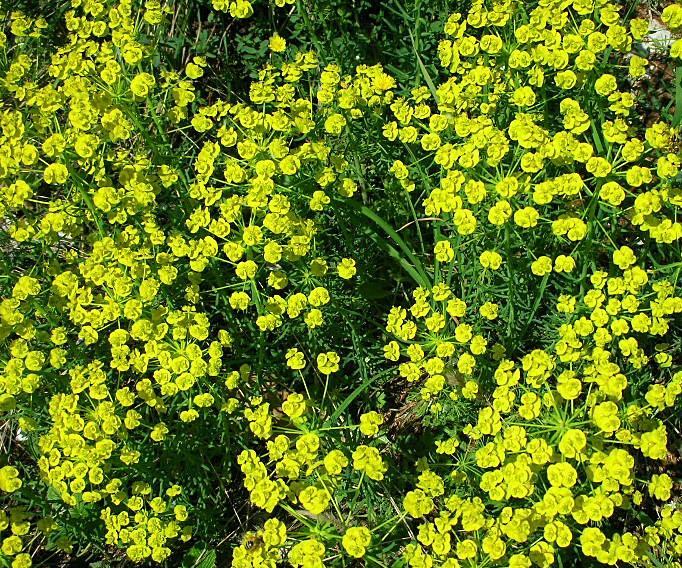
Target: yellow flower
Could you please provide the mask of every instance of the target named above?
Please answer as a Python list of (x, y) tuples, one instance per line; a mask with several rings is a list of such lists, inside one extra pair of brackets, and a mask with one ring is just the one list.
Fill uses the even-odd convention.
[(479, 311), (482, 316), (489, 320), (497, 319), (498, 316), (499, 306), (498, 304), (490, 302), (486, 302), (480, 307)]
[(291, 393), (282, 404), (282, 410), (286, 415), (295, 420), (303, 416), (306, 410), (306, 404), (304, 396), (301, 394), (295, 393)]
[(403, 505), (408, 514), (414, 518), (420, 518), (430, 513), (434, 507), (434, 502), (422, 489), (417, 489), (407, 493), (403, 501)]
[(536, 96), (534, 92), (531, 87), (527, 86), (523, 86), (516, 89), (512, 95), (511, 100), (516, 106), (522, 107), (526, 107), (534, 105), (536, 100)]
[(484, 251), (479, 257), (479, 261), (484, 268), (494, 270), (498, 270), (503, 262), (502, 257), (500, 254), (494, 251)]
[(155, 85), (154, 75), (144, 72), (136, 75), (132, 80), (130, 86), (131, 90), (136, 97), (142, 98), (148, 96), (152, 87)]
[(360, 431), (367, 436), (375, 436), (379, 432), (379, 428), (384, 421), (383, 416), (375, 411), (371, 411), (360, 416)]
[(568, 462), (561, 462), (559, 463), (548, 465), (547, 472), (548, 480), (553, 487), (570, 487), (574, 486), (577, 480), (577, 471)]
[(603, 96), (607, 96), (617, 89), (617, 84), (616, 79), (613, 75), (605, 74), (599, 77), (595, 83), (595, 90), (598, 94)]
[(354, 558), (362, 558), (365, 554), (366, 550), (370, 543), (372, 536), (370, 530), (366, 527), (349, 527), (344, 534), (342, 540), (342, 544), (347, 553)]
[(324, 374), (329, 375), (338, 371), (340, 367), (339, 366), (340, 358), (338, 354), (333, 351), (318, 354), (316, 361), (318, 369)]
[(452, 247), (450, 241), (442, 240), (437, 242), (434, 248), (434, 254), (436, 258), (439, 262), (451, 262), (454, 258), (454, 251)]
[(286, 358), (287, 366), (292, 369), (297, 370), (303, 369), (306, 366), (304, 354), (295, 348), (290, 348), (286, 353)]
[(562, 437), (559, 443), (559, 450), (565, 457), (578, 459), (581, 455), (587, 444), (587, 439), (585, 435), (581, 430), (575, 429), (569, 429)]
[(275, 33), (271, 37), (269, 41), (269, 48), (272, 52), (279, 53), (285, 51), (286, 47), (286, 40), (279, 35), (280, 34)]
[(539, 217), (538, 211), (533, 207), (526, 207), (516, 211), (514, 214), (514, 222), (518, 225), (523, 228), (531, 228), (537, 226)]
[(355, 259), (347, 258), (343, 258), (336, 268), (338, 272), (340, 277), (344, 279), (349, 279), (353, 277), (357, 272)]
[(621, 270), (625, 270), (631, 266), (636, 262), (636, 258), (631, 248), (627, 246), (623, 246), (616, 250), (613, 254), (613, 261)]
[(620, 420), (617, 415), (618, 413), (618, 407), (613, 401), (607, 401), (593, 407), (592, 419), (595, 424), (601, 431), (609, 433), (614, 432), (620, 427)]
[(576, 265), (575, 261), (572, 257), (563, 255), (559, 255), (555, 260), (554, 267), (555, 272), (559, 273), (564, 272), (570, 272), (574, 269)]
[(654, 497), (659, 500), (666, 501), (670, 499), (672, 487), (673, 486), (672, 479), (666, 474), (653, 474), (648, 486), (649, 495)]
[(315, 539), (309, 539), (298, 543), (289, 551), (288, 559), (292, 566), (296, 568), (300, 567), (305, 568), (324, 568), (323, 560), (325, 553), (325, 545)]
[(11, 493), (16, 491), (22, 486), (22, 482), (19, 476), (19, 472), (15, 467), (9, 466), (0, 467), (0, 491)]
[(47, 166), (44, 170), (43, 177), (46, 183), (54, 185), (59, 184), (64, 184), (68, 177), (68, 171), (67, 167), (63, 164), (59, 163), (52, 163)]
[(552, 261), (550, 257), (546, 256), (541, 256), (531, 264), (531, 270), (534, 275), (539, 276), (543, 276), (550, 273), (552, 270)]
[(388, 467), (382, 460), (378, 450), (375, 448), (364, 445), (360, 445), (353, 452), (353, 468), (360, 471), (370, 478), (379, 481), (383, 479)]
[(340, 114), (336, 113), (331, 115), (325, 120), (324, 127), (326, 132), (333, 135), (337, 135), (341, 134), (342, 130), (346, 125), (346, 119)]
[(309, 486), (299, 493), (298, 498), (305, 509), (314, 515), (318, 515), (325, 511), (329, 506), (331, 496), (326, 489), (319, 489), (313, 486)]
[(661, 19), (670, 29), (674, 31), (682, 27), (682, 7), (678, 4), (674, 3), (669, 5), (664, 8), (661, 14)]
[(348, 465), (349, 461), (347, 457), (339, 450), (333, 450), (325, 456), (323, 461), (325, 469), (329, 475), (338, 475)]

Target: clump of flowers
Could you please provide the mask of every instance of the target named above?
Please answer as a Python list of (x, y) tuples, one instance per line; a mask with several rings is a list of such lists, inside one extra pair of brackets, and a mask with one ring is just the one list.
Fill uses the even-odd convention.
[[(434, 54), (415, 53), (424, 85), (401, 82), (380, 65), (331, 63), (276, 32), (261, 47), (268, 56), (243, 93), (222, 94), (207, 78), (215, 54), (177, 48), (179, 7), (154, 0), (68, 1), (47, 19), (10, 11), (0, 23), (0, 250), (4, 258), (0, 275), (0, 564), (22, 568), (88, 554), (146, 564), (257, 567), (365, 564), (457, 567), (584, 565), (680, 566), (682, 530), (676, 448), (682, 390), (679, 275), (682, 242), (679, 125), (662, 112), (644, 123), (640, 90), (650, 64), (641, 54), (650, 27), (630, 2), (475, 0), (443, 22), (445, 35)], [(255, 13), (248, 0), (212, 0), (213, 10), (241, 20)], [(682, 31), (682, 6), (665, 6), (660, 17), (675, 35)], [(676, 38), (669, 57), (679, 58), (682, 46)], [(440, 77), (424, 60), (440, 62)]]
[[(409, 309), (394, 307), (388, 315), (386, 330), (397, 338), (384, 346), (384, 356), (390, 361), (398, 361), (403, 357), (410, 359), (400, 363), (399, 373), (409, 384), (424, 380), (420, 395), (423, 400), (437, 400), (441, 393), (447, 393), (450, 398), (456, 399), (461, 396), (470, 399), (477, 398), (478, 384), (473, 378), (476, 373), (478, 358), (482, 358), (488, 351), (488, 339), (467, 322), (467, 310), (472, 311), (462, 299), (455, 296), (446, 284), (441, 283), (433, 286), (431, 291), (419, 287), (413, 291), (414, 302)], [(480, 306), (480, 313), (493, 317), (476, 318), (483, 321), (496, 318), (498, 305), (488, 302)], [(442, 405), (436, 403), (432, 410), (438, 411)]]

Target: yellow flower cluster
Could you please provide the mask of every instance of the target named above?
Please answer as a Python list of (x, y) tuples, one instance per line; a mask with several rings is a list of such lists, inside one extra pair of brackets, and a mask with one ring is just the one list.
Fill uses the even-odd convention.
[[(412, 567), (488, 565), (523, 567), (555, 565), (565, 548), (578, 545), (585, 556), (611, 566), (621, 562), (645, 566), (670, 542), (672, 558), (680, 558), (679, 514), (671, 504), (658, 509), (659, 516), (632, 531), (617, 528), (606, 535), (598, 526), (619, 515), (630, 516), (647, 501), (669, 501), (673, 482), (667, 473), (655, 474), (648, 462), (668, 460), (668, 433), (662, 415), (679, 404), (682, 372), (673, 372), (675, 347), (664, 338), (674, 331), (682, 300), (676, 293), (676, 279), (658, 279), (634, 250), (647, 254), (635, 232), (617, 227), (635, 227), (675, 255), (682, 232), (679, 220), (680, 194), (674, 183), (680, 166), (673, 127), (662, 121), (637, 129), (635, 98), (627, 81), (604, 71), (609, 58), (625, 56), (647, 34), (648, 22), (633, 18), (626, 26), (615, 2), (542, 2), (526, 10), (513, 1), (474, 2), (468, 13), (451, 15), (437, 53), (449, 76), (445, 82), (391, 103), (392, 120), (384, 128), (385, 138), (413, 145), (413, 163), (396, 160), (389, 171), (409, 193), (423, 174), (424, 163), (435, 163), (423, 204), (425, 215), (438, 217), (441, 239), (434, 245), (434, 278), (431, 290), (416, 288), (411, 308), (393, 307), (386, 330), (397, 338), (385, 347), (386, 358), (400, 363), (399, 372), (408, 382), (425, 381), (418, 395), (428, 400), (441, 391), (475, 402), (478, 415), (455, 436), (447, 435), (436, 442), (436, 454), (446, 454), (451, 464), (423, 464), (418, 484), (404, 498), (404, 511), (421, 522), (416, 540), (407, 546), (404, 557)], [(513, 263), (522, 282), (528, 273), (560, 284), (555, 325), (545, 333), (545, 345), (516, 359), (508, 359), (501, 344), (480, 365), (477, 358), (501, 332), (485, 322), (497, 318), (497, 310), (474, 290), (477, 284), (496, 282)], [(481, 317), (469, 319), (471, 308), (453, 295), (452, 276), (472, 261), (463, 246), (480, 250), (478, 280), (456, 280), (464, 297), (476, 297)], [(643, 77), (646, 61), (633, 54), (628, 71), (630, 81)], [(604, 270), (594, 269), (597, 254), (609, 254), (613, 263)], [(583, 272), (572, 295), (570, 281), (560, 275)], [(444, 404), (431, 401), (429, 410), (438, 415)], [(594, 248), (594, 239), (609, 241), (599, 253)], [(444, 491), (444, 480), (451, 480), (452, 492)], [(489, 246), (497, 240), (503, 254)], [(483, 350), (473, 350), (476, 338)]]
[[(590, 565), (681, 566), (682, 522), (672, 444), (681, 403), (679, 276), (682, 240), (679, 129), (662, 118), (642, 124), (635, 85), (649, 66), (636, 47), (647, 36), (649, 23), (607, 0), (474, 0), (466, 12), (449, 17), (437, 53), (444, 76), (434, 81), (422, 63), (425, 85), (406, 90), (379, 65), (358, 65), (350, 75), (337, 62), (322, 67), (315, 52), (294, 50), (277, 34), (270, 39), (270, 58), (243, 96), (219, 96), (205, 86), (210, 57), (191, 53), (180, 69), (166, 67), (174, 9), (157, 0), (70, 0), (62, 21), (67, 37), (44, 58), (46, 20), (12, 11), (0, 24), (0, 250), (8, 259), (0, 276), (0, 415), (12, 450), (0, 465), (0, 564), (28, 568), (40, 550), (121, 549), (133, 563), (173, 563), (189, 541), (208, 539), (207, 519), (240, 497), (250, 512), (229, 553), (234, 568), (343, 566), (357, 562), (425, 567)], [(362, 254), (370, 234), (416, 285), (395, 282), (393, 300), (367, 307), (367, 287), (376, 276)], [(254, 13), (249, 0), (212, 0), (213, 9), (243, 19)], [(676, 34), (682, 30), (682, 7), (673, 3), (661, 17)], [(382, 160), (362, 168), (361, 144), (371, 144)], [(383, 175), (387, 197), (369, 195)], [(413, 253), (409, 233), (418, 234), (422, 255)], [(682, 40), (674, 41), (670, 56), (681, 57)], [(395, 230), (377, 212), (389, 211)]]
[[(622, 215), (659, 243), (673, 243), (682, 238), (682, 226), (674, 214), (681, 203), (679, 190), (670, 184), (678, 174), (680, 161), (671, 144), (674, 131), (663, 121), (654, 122), (639, 138), (629, 123), (635, 111), (635, 99), (628, 82), (603, 71), (603, 62), (613, 53), (626, 55), (647, 32), (648, 22), (636, 18), (624, 27), (616, 4), (605, 2), (543, 2), (523, 16), (514, 2), (498, 1), (489, 6), (476, 1), (467, 15), (453, 14), (444, 28), (448, 37), (437, 47), (441, 65), (449, 71), (449, 78), (431, 92), (416, 90), (411, 99), (397, 98), (390, 107), (393, 118), (383, 130), (387, 139), (417, 144), (442, 170), (423, 204), (427, 215), (448, 214), (457, 233), (464, 236), (506, 227), (518, 233), (543, 232), (561, 242), (580, 242), (595, 228), (594, 215)], [(396, 160), (391, 170), (402, 186), (410, 191), (419, 170)], [(642, 77), (646, 62), (633, 55), (627, 77), (632, 81)], [(435, 98), (435, 111), (423, 99)]]
[[(413, 292), (414, 302), (408, 310), (394, 306), (388, 315), (386, 330), (397, 338), (384, 346), (384, 356), (390, 361), (397, 361), (403, 356), (410, 358), (399, 366), (400, 375), (410, 382), (415, 382), (425, 377), (420, 393), (424, 400), (437, 399), (441, 392), (446, 392), (455, 401), (459, 396), (469, 399), (477, 398), (478, 385), (473, 378), (477, 367), (477, 359), (488, 353), (488, 339), (466, 321), (468, 305), (463, 300), (455, 296), (447, 284), (439, 283), (429, 291), (419, 287)], [(486, 301), (479, 309), (484, 321), (497, 319), (497, 305)], [(494, 345), (491, 356), (500, 358), (502, 345)], [(438, 402), (431, 407), (433, 412), (438, 412), (442, 406)]]
[[(669, 453), (667, 430), (660, 413), (675, 406), (682, 391), (682, 372), (676, 372), (664, 383), (653, 381), (671, 367), (671, 357), (659, 339), (668, 333), (671, 318), (682, 311), (682, 297), (672, 296), (673, 286), (666, 280), (650, 282), (647, 273), (636, 266), (611, 277), (605, 271), (594, 272), (590, 279), (593, 287), (569, 310), (564, 311), (550, 348), (533, 350), (519, 360), (501, 359), (495, 368), (491, 403), (481, 406), (476, 420), (461, 431), (470, 441), (465, 447), (446, 438), (439, 443), (439, 452), (449, 454), (455, 462), (448, 475), (466, 486), (478, 485), (492, 505), (503, 507), (501, 513), (488, 509), (478, 496), (462, 497), (461, 490), (448, 495), (443, 488), (443, 479), (429, 470), (423, 470), (416, 488), (405, 495), (404, 508), (411, 517), (423, 519), (438, 507), (440, 511), (435, 521), (423, 520), (417, 542), (409, 546), (405, 556), (412, 566), (430, 565), (436, 559), (454, 564), (479, 555), (518, 566), (553, 565), (558, 548), (565, 548), (577, 539), (584, 553), (606, 564), (640, 561), (667, 533), (658, 522), (647, 527), (645, 535), (630, 532), (614, 533), (609, 539), (589, 523), (602, 523), (622, 511), (634, 511), (647, 499), (666, 501), (671, 497), (672, 480), (666, 473), (653, 475), (641, 460), (665, 460)], [(637, 398), (637, 385), (629, 384), (627, 377), (652, 364), (659, 370), (652, 373), (642, 401)], [(655, 356), (648, 355), (649, 337), (656, 343)]]
[[(306, 97), (306, 75), (319, 69), (315, 54), (303, 53), (264, 70), (250, 88), (250, 103), (215, 102), (202, 106), (195, 84), (203, 75), (207, 60), (196, 55), (182, 72), (161, 69), (153, 62), (159, 48), (147, 42), (164, 26), (170, 9), (153, 0), (141, 4), (127, 0), (115, 3), (75, 2), (64, 19), (71, 40), (53, 53), (45, 75), (34, 82), (31, 56), (46, 22), (12, 12), (0, 45), (11, 62), (2, 78), (0, 177), (0, 214), (9, 239), (20, 251), (42, 250), (44, 255), (32, 271), (21, 265), (8, 295), (0, 303), (0, 339), (7, 348), (0, 372), (0, 404), (3, 412), (15, 413), (21, 430), (36, 439), (35, 475), (69, 507), (86, 507), (106, 526), (108, 544), (123, 547), (132, 561), (167, 559), (171, 540), (191, 538), (185, 494), (172, 477), (151, 484), (148, 465), (165, 454), (202, 417), (247, 426), (259, 439), (271, 437), (270, 405), (243, 387), (252, 377), (248, 365), (227, 374), (223, 386), (215, 380), (221, 375), (225, 350), (234, 345), (233, 333), (211, 325), (211, 314), (202, 309), (201, 298), (219, 273), (231, 319), (265, 333), (299, 320), (309, 331), (323, 325), (331, 294), (324, 283), (333, 262), (341, 280), (352, 279), (357, 270), (353, 258), (326, 259), (315, 254), (316, 216), (328, 210), (331, 194), (351, 196), (358, 186), (347, 174), (347, 163), (324, 138), (338, 135), (347, 121), (335, 110), (338, 100), (351, 121), (373, 97), (390, 98), (390, 86), (379, 68), (362, 67), (355, 77), (342, 77), (334, 65), (323, 72), (319, 111)], [(178, 166), (169, 153), (172, 126), (202, 135), (202, 144)], [(318, 356), (318, 368), (327, 375), (339, 371), (339, 355), (328, 350)], [(22, 486), (15, 467), (2, 469), (2, 490), (15, 491)], [(316, 450), (311, 443), (301, 456), (287, 455), (286, 467), (309, 465)], [(333, 472), (349, 463), (343, 455), (332, 454), (327, 463)], [(316, 186), (308, 196), (289, 190), (311, 178)], [(298, 418), (306, 405), (292, 396), (287, 411)], [(7, 553), (23, 566), (18, 546), (7, 544)], [(277, 493), (256, 493), (269, 503), (277, 503)], [(248, 3), (226, 6), (238, 16)], [(306, 364), (297, 356), (293, 369)], [(32, 405), (38, 413), (23, 412)]]
[[(243, 19), (251, 17), (254, 13), (254, 9), (251, 1), (247, 0), (212, 0), (212, 5), (213, 9), (219, 12), (226, 12), (232, 17), (238, 19)], [(295, 0), (275, 0), (271, 3), (280, 8), (295, 4)]]

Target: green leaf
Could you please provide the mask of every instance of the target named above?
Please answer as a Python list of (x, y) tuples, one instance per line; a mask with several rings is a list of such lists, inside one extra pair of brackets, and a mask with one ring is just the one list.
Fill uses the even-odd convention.
[(433, 81), (418, 52), (413, 34), (410, 29), (409, 31), (411, 42), (412, 42), (413, 50), (415, 56), (421, 72), (434, 99), (437, 104), (438, 100), (437, 90)]
[(206, 544), (198, 543), (189, 550), (185, 555), (180, 566), (183, 568), (215, 568), (217, 556), (215, 550), (211, 548), (207, 548)]
[(349, 205), (366, 217), (373, 221), (379, 227), (383, 230), (398, 247), (400, 252), (389, 242), (385, 239), (381, 238), (377, 243), (384, 248), (391, 257), (395, 258), (418, 285), (426, 289), (430, 289), (430, 281), (422, 264), (411, 249), (392, 226), (369, 208), (352, 199), (347, 199), (342, 202)]
[(336, 409), (334, 413), (327, 419), (323, 425), (323, 427), (334, 425), (343, 412), (347, 409), (354, 400), (359, 396), (373, 383), (382, 376), (386, 375), (388, 371), (383, 371), (367, 378), (355, 389), (345, 399)]

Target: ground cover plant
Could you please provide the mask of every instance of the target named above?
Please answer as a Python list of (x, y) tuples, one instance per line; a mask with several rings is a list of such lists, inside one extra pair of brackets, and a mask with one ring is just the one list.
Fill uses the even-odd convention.
[(502, 567), (682, 566), (682, 414), (681, 241), (682, 3), (590, 0), (356, 1), (346, 0), (0, 0), (0, 566), (158, 566), (254, 568), (344, 566), (477, 568)]

